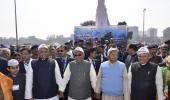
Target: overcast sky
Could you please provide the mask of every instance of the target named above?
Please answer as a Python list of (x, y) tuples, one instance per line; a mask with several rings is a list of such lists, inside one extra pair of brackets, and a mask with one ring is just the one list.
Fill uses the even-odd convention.
[[(34, 35), (39, 38), (45, 39), (48, 35), (52, 34), (68, 36), (73, 33), (74, 27), (74, 26), (78, 26), (81, 23), (88, 20), (95, 20), (97, 4), (97, 0), (15, 0), (17, 1), (17, 5), (18, 31), (19, 37), (25, 37)], [(146, 8), (146, 12), (145, 29), (149, 28), (150, 27), (158, 28), (159, 37), (161, 34), (162, 36), (162, 32), (165, 28), (170, 26), (170, 12), (169, 14), (170, 6), (170, 0), (105, 0), (109, 20), (112, 25), (116, 25), (119, 21), (126, 21), (129, 26), (139, 26), (139, 29), (142, 30), (142, 20), (143, 8)], [(0, 0), (0, 37), (15, 37), (15, 31), (14, 10), (14, 0)]]

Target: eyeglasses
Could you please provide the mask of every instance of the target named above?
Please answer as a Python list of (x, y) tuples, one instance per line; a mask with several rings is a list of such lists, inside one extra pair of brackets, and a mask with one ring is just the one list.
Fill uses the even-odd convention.
[(76, 54), (73, 56), (82, 56), (82, 54)]

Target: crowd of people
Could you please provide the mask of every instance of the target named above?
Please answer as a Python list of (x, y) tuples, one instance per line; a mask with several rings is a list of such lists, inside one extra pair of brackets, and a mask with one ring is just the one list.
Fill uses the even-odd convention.
[(30, 47), (25, 46), (18, 49), (3, 47), (0, 48), (0, 100), (169, 100), (170, 98), (170, 40), (169, 40), (162, 44), (158, 45), (154, 44), (150, 45), (138, 44), (132, 44), (117, 46), (112, 39), (108, 40), (109, 39), (102, 41), (96, 41), (98, 42), (80, 40), (73, 43), (70, 41), (64, 44), (60, 44), (56, 43), (52, 45), (41, 44), (39, 45), (33, 45)]

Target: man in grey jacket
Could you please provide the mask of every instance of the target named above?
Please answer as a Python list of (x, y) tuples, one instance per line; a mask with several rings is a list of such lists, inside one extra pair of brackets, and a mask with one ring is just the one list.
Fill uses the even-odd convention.
[(60, 96), (62, 96), (66, 86), (69, 80), (69, 85), (68, 100), (91, 100), (91, 86), (94, 90), (96, 83), (96, 74), (93, 66), (94, 65), (89, 62), (85, 60), (84, 59), (84, 50), (80, 47), (76, 47), (74, 51), (75, 60), (69, 63), (64, 74), (63, 83), (61, 87), (59, 88), (60, 92)]

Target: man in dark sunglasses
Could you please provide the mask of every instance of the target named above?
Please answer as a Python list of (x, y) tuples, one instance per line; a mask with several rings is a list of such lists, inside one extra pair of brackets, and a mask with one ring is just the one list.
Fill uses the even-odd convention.
[[(64, 74), (64, 73), (67, 66), (69, 62), (73, 61), (75, 59), (71, 58), (70, 57), (67, 53), (67, 47), (65, 45), (61, 45), (58, 49), (57, 51), (58, 53), (58, 57), (56, 59), (57, 63), (58, 63), (61, 75), (62, 79)], [(64, 93), (65, 100), (68, 100), (66, 99), (68, 96), (68, 84)], [(59, 99), (62, 100), (62, 98)]]
[(60, 92), (60, 96), (63, 96), (63, 93), (68, 82), (69, 80), (69, 85), (68, 100), (73, 100), (71, 99), (78, 100), (91, 100), (91, 93), (92, 95), (91, 86), (94, 90), (96, 83), (96, 75), (95, 70), (92, 64), (84, 59), (84, 50), (80, 47), (76, 47), (74, 51), (74, 54), (75, 60), (69, 63), (64, 74), (63, 83), (61, 87), (59, 87)]
[(70, 57), (67, 53), (67, 47), (64, 45), (62, 45), (58, 48), (57, 53), (58, 51), (58, 58), (57, 56), (56, 60), (58, 63), (60, 70), (60, 72), (63, 79), (63, 75), (67, 66), (69, 62), (74, 60), (75, 59), (71, 58)]

